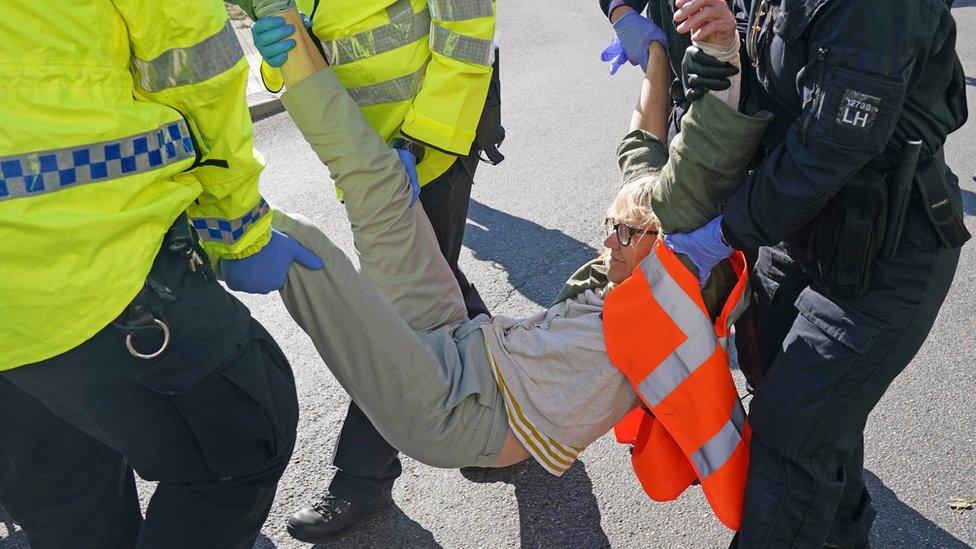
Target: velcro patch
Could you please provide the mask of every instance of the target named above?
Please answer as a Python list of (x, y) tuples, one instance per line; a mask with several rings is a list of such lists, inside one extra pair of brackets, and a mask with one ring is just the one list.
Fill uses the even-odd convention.
[(882, 99), (878, 97), (848, 89), (843, 92), (836, 118), (836, 123), (843, 127), (867, 132), (872, 128), (880, 110)]

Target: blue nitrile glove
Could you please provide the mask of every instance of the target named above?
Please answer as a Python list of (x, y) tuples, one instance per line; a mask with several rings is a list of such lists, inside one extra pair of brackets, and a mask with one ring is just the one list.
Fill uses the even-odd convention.
[(411, 191), (411, 199), (409, 205), (411, 208), (417, 201), (420, 194), (420, 187), (418, 175), (416, 167), (416, 157), (409, 151), (401, 149), (395, 149), (402, 163), (407, 174)]
[(657, 41), (667, 50), (667, 41), (666, 34), (652, 21), (636, 12), (629, 12), (617, 20), (613, 25), (617, 37), (629, 62), (634, 65), (640, 65), (643, 71), (646, 72), (648, 61), (650, 43)]
[(246, 258), (234, 260), (222, 259), (220, 263), (220, 269), (225, 282), (230, 289), (249, 293), (266, 294), (280, 289), (284, 286), (289, 268), (293, 261), (306, 268), (314, 270), (323, 269), (324, 263), (320, 258), (287, 235), (276, 230), (272, 229), (270, 241), (258, 252)]
[[(252, 38), (257, 50), (268, 65), (275, 68), (281, 67), (287, 59), (288, 52), (295, 47), (296, 41), (290, 38), (295, 32), (294, 26), (286, 23), (282, 17), (273, 16), (259, 18), (252, 27)], [(304, 26), (308, 27), (312, 24), (303, 13), (302, 18)]]
[(623, 49), (623, 47), (618, 38), (615, 36), (609, 45), (605, 48), (601, 54), (601, 62), (611, 62), (610, 75), (615, 75), (619, 68), (628, 61), (626, 54)]
[(665, 244), (674, 252), (686, 255), (699, 271), (699, 281), (703, 288), (708, 279), (712, 270), (718, 263), (732, 254), (733, 250), (723, 241), (721, 227), (723, 216), (718, 216), (707, 224), (689, 233), (678, 233), (666, 235), (664, 239)]

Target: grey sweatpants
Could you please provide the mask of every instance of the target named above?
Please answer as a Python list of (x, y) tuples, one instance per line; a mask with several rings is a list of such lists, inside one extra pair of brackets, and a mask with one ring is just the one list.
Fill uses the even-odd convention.
[(410, 193), (406, 175), (396, 154), (369, 128), (357, 107), (328, 68), (291, 87), (281, 99), (300, 130), (332, 174), (343, 194), (361, 270), (357, 271), (345, 254), (310, 220), (274, 211), (274, 227), (297, 240), (325, 261), (325, 268), (314, 272), (293, 264), (281, 294), (289, 313), (312, 340), (329, 369), (378, 430), (396, 448), (421, 462), (438, 467), (486, 466), (493, 462), (501, 449), (509, 429), (502, 399), (488, 363), (481, 326), (485, 319), (468, 320), (458, 283), (440, 251), (429, 222), (420, 205), (409, 207)]

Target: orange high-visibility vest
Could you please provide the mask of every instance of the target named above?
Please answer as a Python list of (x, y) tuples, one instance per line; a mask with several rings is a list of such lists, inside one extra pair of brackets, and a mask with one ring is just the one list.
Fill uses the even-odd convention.
[(706, 498), (719, 520), (734, 531), (740, 527), (748, 466), (749, 427), (728, 365), (727, 338), (732, 324), (748, 305), (748, 273), (744, 255), (737, 251), (730, 258), (738, 279), (717, 320), (713, 323), (703, 302), (698, 280), (665, 245), (658, 245), (625, 282), (608, 293), (603, 310), (605, 340), (611, 362), (630, 380), (643, 405), (624, 418), (616, 428), (618, 441), (632, 445), (632, 466), (646, 493), (657, 502), (673, 500), (697, 479), (701, 484)]

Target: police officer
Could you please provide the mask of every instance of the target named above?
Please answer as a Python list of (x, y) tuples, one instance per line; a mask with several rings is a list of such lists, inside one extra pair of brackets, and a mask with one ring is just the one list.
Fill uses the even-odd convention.
[[(35, 549), (71, 547), (252, 547), (273, 501), (277, 484), (294, 447), (298, 408), (292, 371), (277, 345), (243, 305), (216, 282), (208, 256), (214, 259), (230, 286), (251, 292), (279, 289), (293, 260), (309, 268), (321, 268), (321, 261), (289, 238), (270, 229), (271, 215), (257, 188), (263, 161), (252, 149), (251, 123), (245, 101), (248, 67), (220, 0), (186, 0), (147, 3), (118, 0), (67, 0), (55, 4), (17, 1), (7, 12), (0, 66), (0, 235), (3, 269), (0, 292), (0, 500)], [(143, 521), (132, 470), (158, 484)]]
[[(962, 223), (959, 182), (943, 161), (942, 143), (967, 119), (963, 72), (955, 51), (955, 24), (945, 0), (752, 0), (746, 46), (755, 70), (749, 75), (744, 109), (766, 108), (777, 115), (764, 139), (763, 158), (728, 202), (723, 217), (699, 231), (670, 237), (672, 248), (688, 255), (706, 272), (732, 248), (759, 248), (753, 279), (759, 327), (759, 366), (748, 373), (756, 388), (750, 411), (752, 430), (751, 457), (743, 524), (732, 545), (747, 547), (866, 547), (874, 513), (862, 479), (863, 433), (867, 417), (895, 377), (907, 366), (925, 340), (951, 284), (962, 244), (970, 237)], [(678, 32), (694, 31), (703, 0), (676, 0)]]
[[(359, 105), (368, 122), (397, 152), (432, 226), (441, 249), (458, 280), (470, 317), (489, 313), (481, 297), (458, 266), (471, 189), (480, 154), (492, 164), (503, 159), (496, 147), (504, 135), (500, 125), (497, 62), (494, 45), (495, 15), (494, 0), (337, 0), (328, 2), (297, 0), (298, 9), (309, 16), (310, 31), (339, 79)], [(351, 403), (332, 457), (336, 472), (325, 494), (290, 517), (287, 530), (294, 538), (311, 543), (321, 542), (392, 504), (392, 485), (402, 472), (397, 450), (386, 442), (355, 403)], [(280, 90), (283, 84), (278, 70), (295, 44), (291, 37), (295, 29), (278, 17), (257, 18), (253, 30), (255, 43), (264, 60), (261, 73), (269, 90)]]

